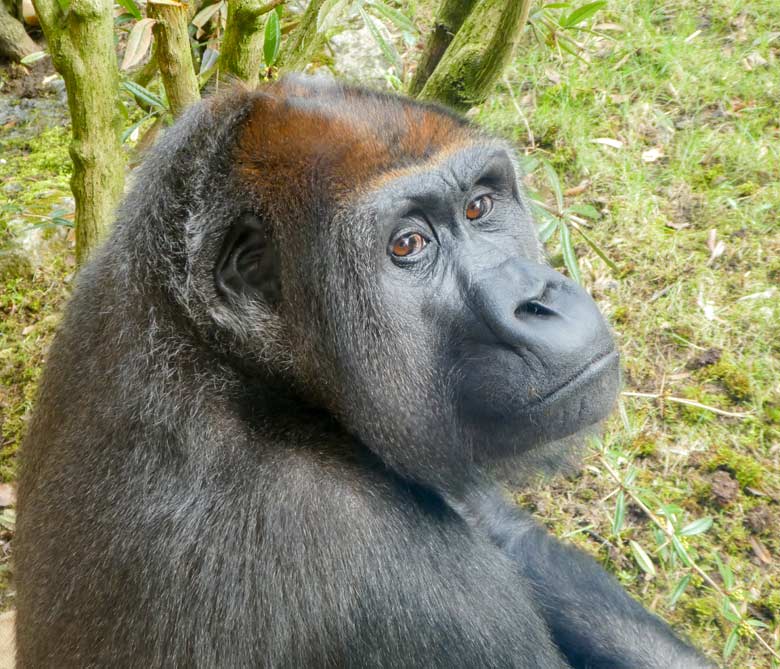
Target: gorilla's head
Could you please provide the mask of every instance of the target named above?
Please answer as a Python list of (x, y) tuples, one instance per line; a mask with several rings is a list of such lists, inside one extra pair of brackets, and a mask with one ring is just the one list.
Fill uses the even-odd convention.
[(191, 220), (186, 253), (194, 290), (208, 307), (204, 327), (247, 373), (273, 376), (276, 388), (286, 389), (327, 412), (389, 465), (408, 477), (440, 484), (455, 481), (474, 464), (501, 461), (576, 432), (603, 419), (613, 404), (619, 383), (618, 356), (607, 325), (586, 291), (545, 264), (511, 149), (441, 108), (298, 76), (213, 104), (211, 113), (232, 113), (237, 117), (230, 160), (200, 181), (200, 200), (209, 202), (208, 188), (223, 194)]

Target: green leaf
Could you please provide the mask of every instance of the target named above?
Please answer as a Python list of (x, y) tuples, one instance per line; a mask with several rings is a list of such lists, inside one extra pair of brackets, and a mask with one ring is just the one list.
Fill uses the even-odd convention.
[(595, 242), (590, 237), (583, 229), (581, 225), (576, 225), (575, 229), (591, 248), (615, 273), (619, 273), (619, 269), (617, 266)]
[(555, 196), (558, 212), (562, 212), (564, 208), (563, 199), (563, 193), (560, 181), (557, 173), (550, 163), (545, 160), (542, 160), (542, 165), (546, 175), (549, 184)]
[(370, 34), (379, 47), (383, 55), (388, 62), (395, 67), (396, 73), (400, 74), (403, 70), (401, 60), (399, 55), (393, 46), (385, 40), (375, 23), (361, 6), (359, 12)]
[(601, 214), (594, 206), (587, 204), (576, 204), (568, 208), (569, 211), (591, 220), (597, 220), (601, 218)]
[(281, 41), (281, 31), (279, 15), (276, 11), (271, 11), (267, 20), (265, 28), (263, 47), (264, 61), (266, 66), (270, 67), (275, 63), (279, 53)]
[(598, 1), (585, 4), (571, 12), (567, 17), (561, 19), (560, 25), (564, 27), (571, 27), (576, 25), (591, 18), (593, 15), (607, 4), (606, 0), (598, 0)]
[(141, 119), (129, 127), (122, 133), (121, 138), (121, 142), (124, 143), (128, 140), (135, 130), (151, 118), (156, 117), (157, 112), (145, 116)]
[(368, 3), (369, 8), (373, 10), (379, 15), (389, 20), (400, 30), (404, 32), (416, 33), (418, 32), (413, 22), (405, 15), (399, 11), (388, 6), (380, 0), (373, 0)]
[(156, 108), (161, 111), (167, 111), (167, 107), (163, 99), (153, 93), (144, 87), (130, 80), (126, 80), (121, 83), (121, 86), (132, 95), (139, 98), (149, 105)]
[(537, 234), (540, 241), (543, 244), (547, 243), (558, 227), (559, 219), (540, 205), (532, 198), (530, 201), (531, 208), (535, 213), (535, 218), (542, 220), (537, 225)]
[(735, 609), (735, 608), (728, 596), (722, 598), (721, 603), (721, 614), (730, 622), (736, 624), (741, 623), (741, 616)]
[(142, 16), (139, 9), (134, 0), (116, 0), (118, 4), (122, 7), (137, 20), (141, 20)]
[(613, 534), (619, 535), (622, 529), (624, 520), (625, 510), (625, 495), (623, 490), (618, 492), (616, 499), (615, 512), (613, 517), (612, 528)]
[(719, 573), (727, 590), (731, 590), (735, 584), (735, 577), (730, 567), (722, 561), (717, 552), (714, 556)]
[(684, 527), (678, 533), (683, 536), (692, 536), (706, 532), (713, 526), (713, 519), (710, 517), (704, 517), (692, 522)]
[(58, 0), (58, 3), (63, 13), (67, 13), (69, 9), (70, 5), (70, 0)]
[(564, 33), (558, 33), (556, 38), (557, 46), (562, 50), (581, 61), (581, 62), (589, 66), (589, 62), (580, 54), (581, 47)]
[(540, 240), (543, 244), (547, 243), (558, 227), (558, 222), (556, 218), (551, 218), (537, 228), (537, 233)]
[(687, 551), (677, 536), (672, 536), (671, 539), (675, 551), (682, 561), (686, 566), (691, 567), (692, 563)]
[(682, 595), (689, 584), (691, 580), (690, 574), (684, 576), (679, 580), (669, 598), (668, 603), (670, 607), (674, 606)]
[(42, 50), (40, 51), (34, 52), (26, 56), (19, 61), (21, 65), (27, 65), (32, 64), (44, 58), (48, 54)]
[(582, 280), (577, 258), (572, 243), (568, 225), (564, 222), (560, 220), (559, 226), (561, 237), (561, 246), (564, 262), (568, 270), (571, 277), (576, 283), (581, 284)]
[(385, 81), (391, 86), (393, 90), (399, 93), (402, 93), (404, 89), (403, 82), (396, 76), (390, 72), (385, 72), (384, 77)]
[(633, 486), (634, 483), (638, 475), (639, 471), (636, 467), (630, 466), (629, 470), (625, 477), (624, 481), (624, 485), (627, 487)]
[(317, 20), (317, 32), (321, 33), (325, 33), (336, 25), (339, 18), (351, 1), (352, 0), (325, 0), (318, 11)]
[(659, 512), (661, 514), (674, 521), (675, 516), (682, 514), (684, 510), (683, 508), (675, 504), (669, 503), (670, 504), (665, 504), (660, 507)]
[(530, 155), (519, 155), (517, 158), (521, 173), (521, 177), (534, 171), (539, 167), (540, 162), (537, 157)]
[(735, 627), (731, 632), (728, 637), (724, 646), (723, 651), (723, 655), (724, 659), (728, 659), (731, 654), (733, 653), (737, 645), (739, 638), (739, 628)]
[(762, 621), (755, 619), (749, 619), (745, 621), (747, 625), (753, 628), (770, 629), (768, 625)]
[(649, 575), (653, 577), (657, 574), (654, 565), (649, 557), (642, 547), (634, 540), (630, 540), (629, 543), (635, 559), (638, 565)]

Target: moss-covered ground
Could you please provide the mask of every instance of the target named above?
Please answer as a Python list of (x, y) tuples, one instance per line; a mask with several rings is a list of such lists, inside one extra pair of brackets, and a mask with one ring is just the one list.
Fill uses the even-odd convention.
[[(599, 211), (586, 232), (619, 268), (614, 272), (572, 231), (584, 281), (612, 320), (622, 350), (625, 386), (626, 394), (601, 440), (590, 445), (580, 474), (551, 480), (517, 496), (557, 533), (592, 553), (637, 597), (724, 666), (770, 668), (780, 639), (780, 193), (780, 5), (774, 0), (717, 2), (631, 0), (611, 3), (594, 19), (600, 36), (582, 32), (589, 64), (538, 46), (530, 36), (498, 91), (476, 114), (477, 121), (511, 140), (529, 157), (547, 159), (560, 176), (567, 205)], [(61, 226), (51, 225), (68, 195), (67, 127), (40, 124), (33, 113), (21, 126), (0, 130), (0, 479), (14, 481), (15, 453), (24, 430), (45, 355), (74, 272), (72, 242)], [(7, 553), (14, 517), (0, 514), (0, 547)], [(555, 199), (540, 170), (528, 179), (551, 203)], [(33, 262), (25, 261), (30, 235), (40, 235)], [(3, 590), (5, 606), (13, 606), (13, 585)]]
[[(600, 559), (635, 596), (687, 634), (715, 660), (732, 667), (769, 667), (772, 654), (746, 629), (751, 626), (777, 651), (780, 632), (780, 53), (780, 4), (771, 1), (704, 3), (679, 0), (670, 3), (640, 2), (612, 3), (595, 18), (598, 30), (612, 39), (579, 35), (588, 42), (589, 65), (531, 45), (520, 55), (500, 92), (481, 108), (477, 120), (518, 143), (530, 155), (550, 161), (571, 193), (565, 205), (591, 205), (601, 213), (587, 233), (620, 268), (616, 276), (572, 231), (586, 284), (610, 316), (622, 349), (625, 391), (662, 397), (624, 397), (601, 442), (588, 452), (583, 472), (573, 479), (553, 480), (520, 497), (551, 527)], [(644, 501), (663, 526), (665, 509), (678, 530), (699, 519), (712, 518), (712, 527), (680, 538), (701, 568), (740, 610), (740, 624), (721, 596), (681, 559), (671, 542), (631, 497)], [(653, 563), (651, 574), (641, 568), (630, 541), (636, 541)], [(688, 399), (741, 417), (730, 417), (669, 399)], [(682, 595), (671, 605), (676, 587), (686, 575), (693, 575)], [(735, 648), (725, 661), (722, 654), (735, 627)], [(530, 179), (553, 202), (545, 178)], [(629, 480), (623, 493), (608, 469)]]

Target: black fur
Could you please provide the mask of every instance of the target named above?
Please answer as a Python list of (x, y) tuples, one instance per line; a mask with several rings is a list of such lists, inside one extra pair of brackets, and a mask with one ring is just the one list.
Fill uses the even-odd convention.
[[(504, 500), (485, 476), (481, 451), (501, 460), (594, 420), (601, 408), (583, 404), (530, 418), (525, 432), (492, 424), (459, 389), (475, 375), (469, 361), (450, 364), (455, 351), (487, 336), (457, 302), (430, 313), (401, 308), (418, 279), (386, 268), (385, 242), (377, 238), (376, 210), (405, 177), (449, 147), (467, 147), (470, 164), (500, 145), (449, 116), (418, 121), (433, 128), (418, 152), (397, 149), (407, 116), (439, 113), (395, 98), (295, 79), (255, 94), (241, 92), (196, 106), (164, 136), (137, 174), (110, 239), (78, 277), (78, 285), (52, 349), (22, 461), (16, 554), (18, 594), (18, 666), (22, 669), (85, 667), (679, 667), (705, 667), (705, 662), (623, 592), (593, 561), (556, 541)], [(280, 108), (316, 115), (331, 146), (302, 157), (284, 146), (305, 131), (293, 123), (264, 154), (246, 128), (278, 112)], [(360, 150), (380, 156), (382, 133), (400, 132), (372, 174), (350, 174), (344, 164)], [(521, 269), (539, 261), (526, 212), (522, 223), (501, 246), (516, 246)], [(495, 308), (476, 283), (470, 283), (471, 312)], [(330, 123), (359, 124), (368, 121), (354, 142)], [(587, 390), (614, 394), (612, 377)], [(370, 181), (400, 172), (385, 188)], [(512, 206), (525, 213), (519, 191)]]

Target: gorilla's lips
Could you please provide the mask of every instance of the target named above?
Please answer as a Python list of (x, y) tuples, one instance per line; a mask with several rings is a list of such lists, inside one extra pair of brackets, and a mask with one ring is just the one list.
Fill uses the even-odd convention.
[[(547, 373), (556, 380), (547, 387), (540, 387), (532, 381), (534, 369), (529, 366), (530, 358), (521, 351), (504, 348), (497, 353), (494, 349), (489, 363), (486, 359), (467, 367), (466, 379), (477, 378), (483, 383), (469, 386), (473, 393), (461, 398), (463, 414), (474, 427), (474, 437), (480, 445), (476, 450), (477, 458), (487, 460), (501, 458), (567, 437), (599, 422), (609, 414), (614, 404), (620, 386), (619, 354), (611, 344), (573, 372), (555, 366), (546, 368)], [(489, 439), (481, 438), (489, 434)]]
[(598, 356), (561, 384), (540, 398), (521, 412), (520, 422), (527, 435), (527, 446), (532, 446), (566, 437), (601, 421), (610, 413), (618, 393), (620, 384), (619, 355), (614, 348), (608, 352)]
[(533, 404), (533, 410), (539, 410), (563, 400), (575, 394), (580, 394), (588, 383), (609, 375), (619, 375), (619, 352), (614, 348), (606, 353), (597, 356), (567, 380), (543, 396), (536, 399)]

